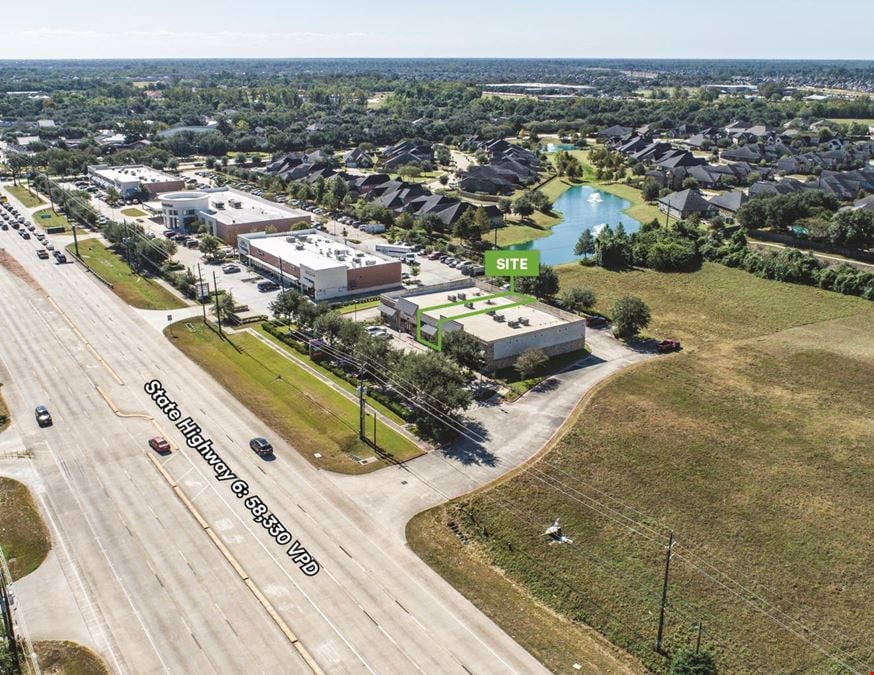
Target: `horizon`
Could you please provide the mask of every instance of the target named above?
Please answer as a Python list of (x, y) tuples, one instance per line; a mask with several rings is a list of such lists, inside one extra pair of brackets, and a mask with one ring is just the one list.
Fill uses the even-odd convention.
[(687, 0), (675, 0), (670, 7), (654, 6), (639, 0), (622, 0), (611, 7), (585, 6), (565, 0), (554, 0), (536, 8), (522, 0), (486, 1), (479, 3), (446, 0), (439, 7), (417, 3), (384, 2), (372, 7), (348, 0), (337, 0), (328, 7), (312, 7), (309, 3), (262, 0), (241, 8), (230, 0), (214, 0), (209, 12), (165, 0), (155, 0), (148, 6), (125, 7), (122, 13), (110, 0), (82, 0), (74, 5), (64, 0), (44, 0), (36, 17), (30, 8), (15, 4), (6, 9), (0, 35), (0, 60), (116, 60), (168, 58), (173, 59), (442, 58), (449, 52), (465, 59), (643, 59), (732, 60), (743, 54), (742, 60), (829, 60), (862, 61), (874, 59), (868, 29), (874, 22), (874, 5), (856, 0), (833, 0), (828, 14), (841, 20), (840, 30), (823, 30), (821, 21), (796, 21), (791, 32), (783, 29), (788, 16), (818, 16), (823, 7), (812, 0), (757, 2), (753, 0), (736, 0), (729, 12)]

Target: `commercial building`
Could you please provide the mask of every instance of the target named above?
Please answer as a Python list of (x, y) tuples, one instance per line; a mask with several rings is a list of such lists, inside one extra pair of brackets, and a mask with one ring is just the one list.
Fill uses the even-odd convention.
[(112, 166), (106, 165), (94, 165), (88, 167), (88, 173), (94, 182), (105, 189), (111, 187), (115, 188), (122, 197), (127, 197), (135, 193), (141, 185), (152, 195), (156, 195), (160, 193), (184, 189), (184, 178), (166, 173), (143, 165)]
[(311, 228), (286, 234), (267, 235), (263, 233), (245, 234), (238, 236), (237, 245), (240, 256), (254, 266), (318, 301), (335, 299), (353, 295), (370, 294), (401, 286), (401, 262), (383, 255), (368, 253), (342, 243)]
[(241, 192), (225, 188), (215, 188), (198, 191), (184, 191), (161, 194), (160, 199), (164, 225), (169, 229), (180, 229), (184, 231), (196, 220), (205, 223), (211, 233), (230, 245), (235, 246), (239, 235), (256, 232), (263, 232), (272, 227), (277, 233), (288, 232), (296, 225), (311, 223), (311, 215), (305, 211), (291, 208)]
[(511, 366), (522, 352), (535, 348), (543, 350), (546, 355), (553, 356), (583, 349), (585, 342), (585, 320), (578, 316), (541, 303), (519, 294), (506, 292), (483, 281), (460, 280), (453, 282), (406, 291), (381, 294), (379, 309), (384, 319), (394, 328), (417, 336), (417, 312), (421, 310), (421, 337), (436, 344), (441, 319), (444, 334), (462, 329), (482, 342), (487, 370)]

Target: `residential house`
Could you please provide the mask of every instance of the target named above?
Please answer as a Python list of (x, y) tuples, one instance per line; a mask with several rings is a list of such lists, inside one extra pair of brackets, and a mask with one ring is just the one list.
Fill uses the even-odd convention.
[(659, 199), (659, 210), (677, 219), (684, 219), (693, 214), (697, 214), (701, 216), (706, 216), (714, 211), (714, 207), (696, 190), (691, 189), (687, 189), (682, 191), (673, 193)]

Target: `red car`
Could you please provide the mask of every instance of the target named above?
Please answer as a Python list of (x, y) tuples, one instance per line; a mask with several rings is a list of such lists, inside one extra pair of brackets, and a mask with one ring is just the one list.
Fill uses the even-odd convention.
[(152, 437), (148, 442), (150, 447), (157, 452), (162, 454), (166, 454), (171, 452), (171, 448), (169, 442), (164, 438), (160, 436)]
[(659, 353), (669, 353), (679, 351), (681, 348), (681, 344), (678, 340), (672, 339), (665, 339), (658, 343), (657, 348)]

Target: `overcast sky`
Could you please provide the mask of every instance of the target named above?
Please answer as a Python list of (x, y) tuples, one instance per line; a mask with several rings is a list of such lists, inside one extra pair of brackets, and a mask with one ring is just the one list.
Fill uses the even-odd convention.
[(572, 57), (874, 59), (874, 0), (731, 0), (725, 3), (702, 0), (611, 0), (606, 2), (587, 0), (314, 0), (150, 0), (144, 3), (119, 0), (42, 0), (38, 3), (5, 1), (0, 29), (0, 59), (68, 58), (219, 57)]

